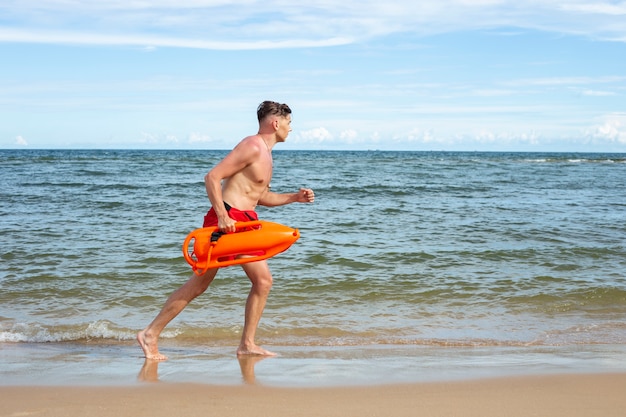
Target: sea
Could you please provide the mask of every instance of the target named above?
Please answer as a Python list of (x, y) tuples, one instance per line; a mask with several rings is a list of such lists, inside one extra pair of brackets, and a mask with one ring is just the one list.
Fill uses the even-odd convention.
[(258, 209), (260, 218), (297, 228), (302, 236), (290, 249), (268, 260), (275, 281), (257, 334), (257, 343), (279, 355), (273, 358), (237, 358), (235, 354), (242, 328), (244, 307), (250, 284), (239, 265), (221, 269), (207, 292), (193, 301), (163, 332), (159, 349), (170, 358), (165, 363), (146, 362), (134, 336), (156, 316), (168, 296), (188, 279), (192, 271), (183, 258), (182, 243), (189, 232), (200, 227), (210, 204), (202, 181), (205, 174), (227, 154), (225, 150), (0, 150), (0, 385), (31, 385), (138, 384), (156, 381), (235, 385), (314, 386), (389, 384), (544, 373), (626, 372), (626, 154), (588, 153), (325, 151), (274, 150), (273, 192), (293, 192), (302, 187), (313, 188), (316, 202)]

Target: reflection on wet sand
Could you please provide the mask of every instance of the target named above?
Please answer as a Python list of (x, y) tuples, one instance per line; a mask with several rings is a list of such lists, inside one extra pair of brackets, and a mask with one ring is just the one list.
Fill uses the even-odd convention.
[(158, 367), (159, 361), (149, 359), (145, 359), (144, 363), (137, 377), (138, 380), (144, 382), (158, 382)]
[[(239, 362), (241, 372), (244, 384), (256, 385), (255, 365), (262, 360), (267, 358), (267, 356), (242, 356), (237, 358)], [(159, 361), (149, 359), (145, 359), (144, 363), (137, 377), (138, 380), (144, 382), (159, 382), (158, 371)]]
[(255, 365), (262, 360), (267, 358), (267, 356), (242, 356), (238, 358), (243, 379), (244, 383), (254, 385), (256, 382), (255, 369)]

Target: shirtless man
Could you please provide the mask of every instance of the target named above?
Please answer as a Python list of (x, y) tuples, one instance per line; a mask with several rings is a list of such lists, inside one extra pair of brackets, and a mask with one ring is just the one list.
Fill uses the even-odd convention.
[[(266, 100), (258, 106), (257, 113), (260, 128), (257, 134), (245, 138), (220, 162), (205, 176), (206, 191), (212, 207), (205, 217), (204, 227), (217, 225), (222, 232), (235, 232), (235, 221), (248, 221), (256, 218), (255, 207), (259, 205), (272, 207), (296, 202), (303, 203), (313, 203), (315, 194), (311, 189), (301, 188), (297, 193), (272, 193), (269, 188), (272, 175), (272, 149), (276, 143), (285, 141), (291, 129), (291, 110), (287, 105)], [(168, 359), (158, 351), (158, 337), (167, 324), (172, 320), (195, 298), (205, 292), (215, 277), (218, 269), (208, 270), (199, 276), (193, 274), (187, 282), (170, 296), (156, 318), (143, 330), (138, 333), (137, 338), (146, 358), (159, 361)], [(273, 282), (272, 276), (266, 260), (241, 264), (252, 285), (245, 307), (245, 318), (241, 341), (237, 351), (237, 356), (250, 355), (275, 356), (275, 354), (262, 348), (255, 343), (255, 334)]]

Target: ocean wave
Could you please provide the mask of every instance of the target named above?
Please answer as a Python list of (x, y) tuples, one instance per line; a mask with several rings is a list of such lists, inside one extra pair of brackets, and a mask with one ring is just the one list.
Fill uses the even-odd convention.
[[(521, 337), (487, 337), (469, 334), (461, 338), (453, 336), (443, 337), (419, 336), (409, 329), (372, 329), (360, 331), (329, 326), (303, 326), (286, 324), (279, 326), (261, 326), (259, 330), (259, 339), (265, 343), (277, 346), (325, 347), (378, 346), (398, 346), (465, 347), (511, 347), (621, 344), (626, 343), (626, 323), (617, 321), (594, 324), (582, 324), (552, 329), (540, 332), (529, 338), (527, 332)], [(135, 342), (137, 330), (120, 327), (107, 320), (93, 322), (70, 326), (47, 326), (36, 323), (17, 323), (0, 326), (0, 343), (69, 343), (110, 344)], [(183, 325), (166, 329), (161, 336), (162, 343), (169, 345), (232, 346), (237, 345), (241, 331), (241, 326), (237, 325), (221, 327), (204, 327)]]
[(119, 328), (109, 321), (102, 320), (80, 325), (50, 326), (44, 325), (37, 323), (15, 323), (7, 325), (5, 324), (0, 327), (0, 343), (17, 343), (21, 342), (38, 343), (81, 341), (86, 341), (94, 339), (111, 340), (130, 340), (135, 337), (135, 333), (128, 329)]
[(619, 163), (626, 163), (626, 159), (621, 155), (608, 155), (604, 154), (592, 155), (586, 155), (583, 157), (579, 156), (575, 157), (565, 154), (558, 157), (550, 157), (527, 158), (523, 161), (530, 163), (567, 163), (571, 164), (592, 163), (606, 164)]

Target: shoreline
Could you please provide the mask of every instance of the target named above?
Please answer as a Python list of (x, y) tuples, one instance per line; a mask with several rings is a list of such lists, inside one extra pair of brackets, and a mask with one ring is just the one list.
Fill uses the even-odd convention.
[(78, 417), (150, 415), (156, 417), (184, 414), (188, 417), (210, 415), (242, 417), (251, 415), (281, 417), (300, 415), (319, 417), (358, 415), (366, 416), (389, 415), (396, 417), (423, 415), (434, 416), (461, 415), (467, 417), (536, 416), (603, 417), (620, 416), (626, 408), (626, 373), (560, 374), (503, 377), (441, 382), (430, 382), (352, 387), (279, 388), (254, 385), (233, 386), (181, 383), (155, 383), (132, 386), (91, 386), (87, 387), (65, 386), (0, 386), (0, 416), (21, 416), (30, 415)]
[(0, 344), (0, 417), (39, 416), (61, 417), (106, 416), (133, 417), (137, 415), (156, 417), (217, 415), (227, 417), (269, 416), (274, 417), (395, 416), (526, 417), (530, 415), (550, 417), (621, 417), (626, 407), (626, 345), (554, 347), (547, 346), (531, 347), (448, 348), (411, 346), (307, 347), (277, 346), (281, 356), (273, 358), (252, 357), (236, 358), (233, 347), (213, 348), (175, 344), (167, 346), (170, 359), (164, 362), (145, 361), (135, 343), (113, 344)]
[(170, 359), (162, 362), (145, 360), (138, 345), (132, 342), (114, 344), (56, 343), (34, 344), (0, 344), (0, 386), (129, 386), (140, 385), (147, 381), (169, 384), (194, 384), (227, 386), (256, 385), (269, 387), (314, 388), (448, 382), (491, 378), (581, 374), (626, 373), (626, 345), (537, 346), (533, 347), (472, 347), (394, 346), (270, 346), (280, 355), (276, 357), (248, 357), (236, 358), (234, 347), (219, 347), (168, 345), (164, 350)]

